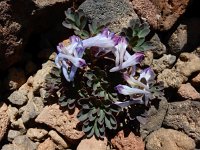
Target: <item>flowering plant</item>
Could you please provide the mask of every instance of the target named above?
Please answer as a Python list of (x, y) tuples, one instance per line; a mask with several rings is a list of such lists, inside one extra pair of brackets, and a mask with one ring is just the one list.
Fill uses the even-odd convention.
[[(81, 109), (77, 117), (82, 123), (82, 129), (90, 138), (93, 134), (98, 138), (102, 138), (105, 134), (106, 130), (117, 129), (118, 123), (119, 125), (120, 112), (126, 112), (127, 116), (131, 116), (129, 109), (133, 106), (143, 105), (145, 110), (149, 107), (152, 99), (163, 97), (162, 88), (155, 81), (155, 74), (151, 68), (142, 69), (139, 66), (144, 57), (143, 53), (137, 51), (143, 51), (153, 48), (148, 42), (145, 42), (145, 37), (150, 32), (149, 27), (146, 23), (141, 24), (141, 22), (137, 20), (129, 28), (125, 29), (123, 34), (119, 35), (112, 32), (107, 28), (101, 28), (104, 26), (98, 26), (96, 22), (90, 23), (87, 31), (86, 25), (88, 21), (81, 10), (75, 12), (70, 9), (66, 12), (66, 19), (63, 25), (68, 28), (76, 30), (75, 31), (76, 36), (74, 35), (69, 38), (70, 42), (64, 41), (57, 46), (58, 53), (55, 62), (58, 68), (60, 68), (65, 78), (68, 83), (64, 89), (59, 99), (61, 106), (68, 106), (69, 109), (73, 109), (77, 106)], [(129, 117), (129, 120), (136, 120), (141, 121), (138, 116), (133, 117)]]

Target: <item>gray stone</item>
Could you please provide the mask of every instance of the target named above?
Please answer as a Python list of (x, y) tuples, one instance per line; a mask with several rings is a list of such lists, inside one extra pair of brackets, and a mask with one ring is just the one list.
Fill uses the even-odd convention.
[(8, 98), (9, 101), (13, 104), (19, 105), (20, 106), (27, 102), (28, 100), (28, 98), (20, 91), (14, 91)]
[(22, 118), (23, 123), (25, 123), (31, 119), (35, 118), (38, 114), (39, 115), (42, 110), (44, 106), (43, 99), (39, 97), (37, 97), (33, 98), (34, 99), (28, 101), (27, 105), (24, 106), (19, 109), (20, 114), (22, 114), (21, 120)]
[(42, 141), (44, 138), (48, 133), (46, 130), (42, 129), (33, 128), (29, 128), (26, 134), (28, 138), (29, 138), (33, 141)]
[(10, 119), (11, 125), (11, 127), (21, 129), (25, 129), (25, 127), (21, 118), (18, 118), (19, 114), (20, 116), (18, 109), (15, 107), (11, 107), (13, 106), (9, 105), (8, 110), (8, 114)]
[(179, 26), (176, 31), (172, 34), (168, 42), (169, 50), (172, 54), (177, 54), (183, 51), (184, 49), (184, 47), (187, 43), (187, 26), (185, 25), (179, 25)]
[(83, 10), (87, 16), (88, 16), (92, 19), (95, 19), (97, 22), (105, 24), (109, 23), (111, 24), (107, 26), (113, 31), (116, 32), (120, 32), (123, 27), (127, 27), (130, 21), (130, 20), (138, 18), (137, 14), (134, 11), (132, 4), (127, 0), (87, 0), (81, 4), (79, 8)]
[(22, 132), (15, 130), (9, 130), (8, 132), (8, 136), (7, 137), (8, 141), (12, 142), (14, 138), (22, 134), (20, 133)]
[(155, 73), (160, 73), (165, 69), (170, 69), (172, 67), (176, 60), (176, 56), (170, 54), (168, 55), (164, 54), (164, 56), (158, 59), (154, 59), (153, 62), (152, 67), (153, 65), (153, 71), (154, 69)]
[(142, 138), (146, 138), (146, 136), (150, 134), (152, 132), (159, 129), (162, 125), (164, 118), (165, 117), (168, 106), (168, 103), (166, 99), (162, 99), (162, 101), (161, 99), (159, 103), (158, 101), (158, 107), (157, 107), (153, 105), (152, 104), (148, 112), (149, 114), (149, 118), (146, 124), (141, 124), (140, 127), (140, 134)]
[(168, 109), (167, 113), (164, 120), (163, 125), (169, 127), (174, 128), (174, 129), (183, 131), (189, 136), (193, 138), (196, 142), (200, 142), (200, 120), (199, 122), (200, 114), (200, 102), (187, 100), (188, 101), (176, 102), (170, 103)]
[(154, 47), (154, 49), (152, 51), (154, 55), (154, 57), (159, 57), (166, 53), (166, 47), (160, 40), (160, 39), (157, 34), (153, 34), (155, 35), (151, 38), (150, 43), (151, 41)]
[(149, 150), (194, 150), (195, 148), (195, 144), (194, 140), (183, 133), (175, 130), (170, 129), (166, 129), (162, 128), (152, 133), (147, 137), (146, 142), (146, 149)]
[(22, 136), (18, 136), (15, 138), (14, 139), (12, 143), (13, 144), (8, 144), (3, 146), (2, 149), (3, 150), (36, 150), (37, 146), (37, 144), (33, 142), (28, 138), (24, 135), (20, 135)]

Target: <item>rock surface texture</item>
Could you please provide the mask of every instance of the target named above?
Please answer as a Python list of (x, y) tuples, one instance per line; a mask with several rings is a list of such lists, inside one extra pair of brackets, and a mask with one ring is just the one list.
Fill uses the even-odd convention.
[(134, 8), (138, 14), (147, 19), (148, 23), (155, 29), (163, 30), (167, 30), (171, 28), (180, 16), (185, 12), (190, 0), (170, 0), (172, 1), (164, 0), (132, 0), (132, 3)]
[(127, 133), (123, 131), (120, 131), (111, 141), (112, 144), (115, 149), (120, 150), (144, 150), (144, 144), (141, 138), (134, 135), (134, 133), (130, 132)]
[(149, 150), (194, 150), (195, 148), (195, 144), (194, 140), (183, 133), (180, 132), (175, 130), (170, 129), (166, 129), (162, 128), (152, 133), (147, 137), (146, 141), (147, 141), (146, 145), (146, 149)]
[(108, 142), (107, 138), (105, 138), (102, 140), (97, 140), (94, 136), (89, 139), (86, 139), (88, 138), (82, 140), (79, 144), (77, 148), (77, 150), (95, 150), (93, 149), (100, 150), (106, 150), (107, 146), (107, 142)]
[(78, 112), (78, 110), (77, 109), (73, 115), (70, 115), (68, 111), (62, 112), (62, 111), (59, 106), (60, 105), (54, 104), (51, 106), (46, 106), (43, 110), (38, 116), (35, 120), (35, 121), (39, 123), (43, 123), (58, 131), (58, 132), (66, 137), (69, 141), (73, 143), (78, 141), (83, 137), (84, 133), (81, 131), (77, 130), (77, 123), (79, 122), (76, 116)]
[(169, 104), (168, 110), (163, 123), (164, 126), (167, 126), (174, 129), (183, 131), (189, 136), (196, 140), (198, 143), (200, 140), (200, 120), (199, 122), (200, 114), (200, 102), (187, 100), (188, 101), (178, 102), (174, 102)]
[(97, 0), (99, 1), (93, 0), (87, 0), (81, 4), (79, 8), (83, 10), (87, 16), (88, 16), (92, 19), (94, 19), (98, 22), (104, 24), (111, 23), (107, 26), (113, 31), (116, 32), (120, 32), (123, 27), (127, 27), (130, 21), (130, 20), (139, 18), (138, 17), (137, 14), (134, 12), (133, 7), (128, 0)]
[(9, 123), (9, 117), (7, 111), (8, 109), (6, 104), (4, 103), (0, 103), (0, 143), (2, 139), (5, 133), (6, 133), (7, 127)]

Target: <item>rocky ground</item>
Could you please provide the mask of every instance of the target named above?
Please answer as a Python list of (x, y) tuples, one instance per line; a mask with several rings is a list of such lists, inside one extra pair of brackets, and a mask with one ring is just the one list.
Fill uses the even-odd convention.
[[(200, 15), (198, 11), (200, 4), (198, 0), (103, 0), (87, 0), (83, 1), (59, 0), (21, 0), (17, 1), (7, 0), (0, 0), (0, 94), (0, 148), (3, 150), (46, 150), (62, 150), (66, 149), (91, 150), (95, 149), (102, 150), (112, 149), (127, 150), (191, 150), (200, 149), (200, 27)], [(73, 5), (80, 8), (91, 18), (106, 23), (110, 22), (109, 28), (113, 31), (120, 32), (122, 28), (127, 26), (130, 20), (143, 17), (150, 25), (152, 30), (149, 39), (156, 45), (156, 50), (144, 52), (146, 56), (143, 65), (151, 66), (157, 75), (157, 81), (163, 81), (165, 89), (165, 99), (158, 102), (149, 109), (150, 118), (146, 124), (140, 126), (140, 135), (137, 135), (127, 129), (120, 131), (111, 139), (97, 140), (94, 138), (89, 139), (85, 138), (84, 134), (77, 126), (78, 121), (76, 117), (78, 110), (76, 110), (72, 113), (60, 107), (56, 98), (49, 93), (48, 83), (51, 82), (55, 87), (58, 83), (56, 67), (54, 62), (56, 47), (57, 43), (69, 37), (73, 32), (61, 26), (64, 19), (64, 10)]]

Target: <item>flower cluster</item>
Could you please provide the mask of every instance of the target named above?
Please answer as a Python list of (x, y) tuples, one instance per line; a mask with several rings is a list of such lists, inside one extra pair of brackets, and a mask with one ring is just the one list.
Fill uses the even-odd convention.
[(111, 52), (114, 54), (115, 58), (115, 67), (111, 68), (109, 72), (113, 72), (121, 70), (129, 67), (133, 67), (132, 71), (133, 70), (134, 70), (136, 64), (140, 63), (144, 56), (142, 53), (136, 53), (132, 55), (131, 56), (127, 50), (126, 51), (128, 44), (125, 38), (126, 37), (119, 36), (111, 32), (106, 28), (102, 31), (102, 32), (93, 37), (83, 40), (82, 41), (79, 37), (75, 36), (70, 37), (70, 45), (66, 46), (65, 42), (60, 43), (57, 47), (59, 53), (56, 58), (55, 62), (58, 67), (58, 68), (62, 68), (63, 73), (67, 81), (73, 81), (77, 68), (83, 67), (86, 63), (84, 59), (82, 59), (84, 52), (86, 48), (94, 47), (98, 47), (100, 51), (96, 54), (98, 55), (98, 53), (102, 52), (106, 53)]
[[(111, 72), (121, 71), (125, 69), (123, 73), (124, 80), (129, 84), (127, 85), (122, 85), (120, 84), (114, 88), (121, 94), (130, 96), (130, 100), (123, 102), (116, 102), (114, 103), (123, 108), (136, 103), (148, 105), (149, 98), (152, 96), (149, 87), (150, 83), (154, 80), (155, 76), (153, 71), (149, 68), (142, 71), (137, 79), (134, 78), (136, 65), (139, 64), (144, 57), (144, 54), (137, 52), (132, 55), (127, 51), (128, 43), (125, 37), (117, 35), (111, 32), (106, 28), (102, 32), (93, 37), (87, 39), (81, 40), (79, 37), (75, 36), (70, 37), (70, 44), (67, 46), (65, 41), (61, 43), (57, 46), (58, 54), (55, 60), (57, 66), (62, 69), (64, 76), (68, 82), (73, 81), (78, 67), (80, 68), (86, 65), (86, 61), (82, 58), (86, 48), (98, 47), (98, 51), (96, 56), (100, 53), (107, 53), (112, 52), (115, 58), (115, 67), (111, 68), (110, 71)], [(131, 68), (131, 73), (127, 73), (129, 72), (126, 68)]]

